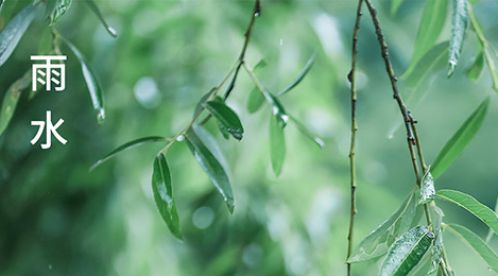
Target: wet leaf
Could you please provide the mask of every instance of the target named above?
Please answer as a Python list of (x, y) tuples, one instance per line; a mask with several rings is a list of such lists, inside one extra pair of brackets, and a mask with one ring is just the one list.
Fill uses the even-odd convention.
[(207, 138), (203, 131), (198, 131), (191, 128), (187, 131), (186, 137), (188, 146), (195, 158), (211, 180), (217, 190), (221, 195), (231, 214), (234, 208), (234, 200), (231, 186), (228, 175), (222, 165), (222, 161), (217, 159), (216, 152), (209, 149), (206, 142)]
[(422, 180), (420, 191), (420, 197), (419, 204), (425, 204), (433, 200), (435, 196), (435, 192), (434, 181), (429, 168), (423, 177)]
[(109, 25), (108, 24), (102, 14), (99, 8), (94, 0), (86, 0), (85, 2), (89, 7), (96, 15), (99, 19), (104, 27), (111, 36), (116, 37), (117, 37), (117, 33), (115, 29)]
[(103, 123), (105, 117), (105, 113), (103, 91), (100, 84), (95, 74), (92, 70), (88, 65), (84, 57), (77, 47), (67, 40), (61, 36), (61, 39), (71, 50), (80, 62), (82, 73), (86, 83), (91, 99), (94, 110), (97, 112), (97, 119), (98, 123)]
[(477, 80), (480, 76), (484, 66), (484, 55), (482, 51), (481, 50), (475, 59), (474, 63), (469, 67), (466, 73), (467, 77), (472, 80)]
[(450, 51), (449, 59), (449, 63), (448, 76), (451, 76), (453, 73), (459, 60), (462, 49), (466, 31), (468, 23), (468, 19), (467, 0), (453, 0), (452, 28), (451, 35), (449, 51)]
[(456, 235), (469, 244), (482, 258), (495, 273), (498, 273), (498, 256), (480, 237), (468, 229), (460, 225), (454, 224), (450, 224), (448, 228), (453, 231)]
[(207, 110), (217, 119), (226, 131), (232, 135), (235, 139), (240, 140), (242, 139), (244, 131), (240, 120), (237, 114), (232, 109), (222, 102), (216, 101), (208, 101), (206, 105)]
[(462, 192), (451, 190), (441, 190), (436, 193), (438, 198), (448, 201), (461, 207), (465, 209), (471, 213), (478, 218), (497, 234), (498, 234), (498, 218), (497, 213), (485, 205), (481, 203), (476, 199), (470, 195), (466, 194)]
[(298, 75), (294, 81), (289, 84), (286, 88), (279, 93), (278, 92), (278, 97), (287, 93), (297, 86), (305, 77), (311, 69), (314, 63), (315, 57), (315, 55), (312, 55), (308, 60), (301, 72)]
[[(249, 94), (248, 100), (247, 103), (247, 109), (249, 113), (254, 113), (258, 111), (261, 107), (264, 102), (264, 97), (257, 87), (254, 87)], [(253, 70), (254, 74), (256, 75), (266, 67), (267, 65), (266, 61), (262, 58), (256, 65)]]
[(35, 18), (37, 17), (38, 13), (42, 10), (44, 5), (40, 3), (35, 4), (29, 4), (18, 13), (5, 27), (0, 34), (0, 67), (4, 64), (11, 55), (17, 46), (22, 37)]
[(444, 26), (446, 19), (448, 8), (448, 0), (438, 0), (436, 1), (426, 1), (425, 7), (422, 16), (415, 43), (415, 47), (410, 65), (404, 75), (410, 75), (415, 68), (415, 66), (418, 62), (436, 42)]
[(488, 96), (467, 119), (463, 124), (445, 145), (436, 158), (432, 166), (432, 176), (436, 179), (443, 174), (462, 152), (478, 131), (479, 130), (486, 115), (490, 100)]
[(179, 239), (183, 239), (180, 228), (179, 219), (177, 212), (176, 205), (173, 195), (171, 176), (169, 168), (164, 154), (161, 153), (156, 156), (153, 167), (152, 184), (153, 195), (158, 209), (162, 217), (172, 234)]
[(91, 172), (93, 170), (105, 162), (112, 158), (117, 154), (121, 152), (140, 145), (147, 143), (164, 142), (167, 140), (165, 137), (157, 136), (147, 136), (149, 137), (144, 137), (133, 140), (126, 143), (118, 147), (109, 153), (101, 159), (94, 163), (90, 169)]
[(438, 44), (433, 47), (413, 66), (413, 70), (408, 71), (404, 73), (400, 78), (405, 81), (408, 86), (416, 88), (430, 73), (432, 73), (439, 63), (441, 61), (447, 57), (448, 51), (448, 42), (446, 41)]
[(23, 77), (22, 77), (16, 81), (10, 86), (5, 94), (3, 99), (2, 104), (0, 111), (0, 136), (5, 131), (9, 124), (16, 109), (19, 100), (21, 95), (21, 92), (29, 87), (31, 83), (31, 69), (25, 73)]
[(66, 12), (70, 7), (71, 6), (72, 0), (55, 0), (55, 4), (54, 7), (51, 12), (49, 17), (50, 25), (52, 25), (56, 23)]
[(311, 131), (302, 123), (294, 117), (290, 115), (288, 115), (291, 121), (295, 124), (297, 128), (301, 133), (312, 141), (318, 146), (321, 148), (322, 148), (325, 146), (325, 142), (319, 137), (311, 133)]
[(418, 264), (430, 247), (434, 238), (434, 234), (430, 232), (427, 226), (418, 226), (411, 229), (395, 241), (392, 245), (382, 265), (380, 272), (380, 276), (397, 276), (406, 275)]
[(359, 245), (347, 261), (350, 263), (368, 261), (379, 257), (385, 254), (388, 250), (388, 249), (398, 236), (401, 233), (409, 229), (416, 217), (417, 205), (415, 193), (411, 193), (407, 199), (402, 204), (399, 208), (393, 215), (374, 230), (365, 238), (361, 241)]
[(285, 139), (284, 130), (285, 126), (280, 119), (276, 116), (271, 116), (270, 121), (270, 152), (272, 168), (275, 174), (275, 175), (279, 176), (281, 172), (285, 158), (286, 152), (285, 143)]

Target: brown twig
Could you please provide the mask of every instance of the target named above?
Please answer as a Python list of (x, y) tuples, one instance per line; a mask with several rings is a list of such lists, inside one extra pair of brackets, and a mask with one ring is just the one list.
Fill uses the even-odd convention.
[[(390, 60), (388, 47), (377, 15), (377, 11), (370, 1), (372, 0), (363, 0), (365, 1), (372, 19), (373, 24), (375, 28), (375, 32), (381, 49), (381, 55), (385, 64), (387, 74), (390, 80), (394, 98), (398, 105), (405, 125), (409, 150), (413, 168), (416, 178), (416, 182), (419, 187), (421, 186), (422, 175), (425, 174), (428, 168), (426, 165), (416, 127), (416, 121), (408, 109), (399, 92), (397, 84), (397, 78)], [(428, 206), (428, 204), (424, 204), (424, 210), (426, 218), (428, 224), (432, 227), (432, 222)], [(440, 265), (443, 267), (443, 271), (451, 271), (445, 254), (443, 254), (443, 259)], [(420, 160), (420, 166), (423, 170), (421, 175), (419, 169), (417, 162), (417, 152)]]
[[(351, 256), (353, 246), (354, 224), (355, 216), (357, 212), (356, 201), (356, 164), (355, 155), (356, 135), (358, 128), (356, 117), (357, 91), (356, 84), (356, 67), (358, 52), (358, 36), (360, 29), (360, 23), (362, 14), (361, 10), (363, 5), (363, 0), (359, 0), (357, 10), (353, 33), (352, 44), (352, 49), (351, 70), (348, 75), (348, 79), (350, 83), (351, 105), (351, 135), (349, 156), (350, 166), (350, 187), (351, 191), (350, 198), (350, 219), (347, 240), (348, 238), (348, 246), (346, 259)], [(351, 275), (352, 271), (352, 264), (347, 261), (347, 275)]]

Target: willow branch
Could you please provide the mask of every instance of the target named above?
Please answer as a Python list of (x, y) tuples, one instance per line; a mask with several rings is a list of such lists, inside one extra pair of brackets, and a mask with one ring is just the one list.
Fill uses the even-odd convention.
[(244, 62), (246, 53), (251, 36), (253, 28), (255, 22), (257, 17), (259, 17), (261, 13), (261, 9), (260, 0), (255, 0), (255, 4), (251, 16), (250, 21), (244, 34), (245, 40), (244, 38), (244, 43), (238, 59), (235, 71), (232, 79), (225, 92), (224, 99), (226, 100), (230, 95), (233, 90), (240, 70)]
[[(348, 242), (347, 253), (347, 259), (351, 256), (353, 246), (354, 224), (355, 216), (357, 212), (356, 201), (356, 162), (355, 158), (356, 134), (358, 130), (358, 126), (356, 116), (357, 92), (356, 81), (356, 67), (358, 52), (358, 36), (360, 29), (360, 23), (362, 14), (361, 10), (363, 5), (363, 0), (359, 0), (357, 9), (352, 41), (352, 49), (351, 70), (348, 75), (348, 79), (350, 82), (351, 110), (351, 135), (349, 156), (350, 168), (350, 216), (348, 234), (347, 238)], [(351, 275), (352, 264), (347, 261), (347, 275)]]
[[(370, 0), (365, 0), (367, 6), (372, 19), (376, 34), (381, 50), (381, 55), (384, 61), (387, 74), (391, 84), (394, 99), (397, 103), (405, 125), (407, 137), (407, 141), (412, 164), (415, 176), (416, 176), (416, 182), (419, 187), (421, 186), (421, 176), (417, 161), (417, 151), (421, 164), (422, 172), (424, 175), (427, 169), (416, 127), (416, 121), (408, 109), (403, 99), (400, 95), (397, 83), (397, 78), (392, 65), (389, 54), (389, 50), (377, 15), (377, 11), (373, 6)], [(428, 204), (424, 204), (424, 210), (426, 218), (428, 224), (432, 227), (432, 222), (428, 206)], [(447, 261), (446, 254), (443, 254), (443, 259), (441, 266), (451, 271)]]

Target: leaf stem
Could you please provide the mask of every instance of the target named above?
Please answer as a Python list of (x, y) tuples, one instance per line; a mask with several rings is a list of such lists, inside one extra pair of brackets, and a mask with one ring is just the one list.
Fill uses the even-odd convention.
[[(358, 130), (358, 126), (356, 116), (357, 92), (356, 81), (356, 67), (358, 52), (358, 36), (360, 29), (360, 24), (362, 13), (363, 0), (359, 0), (357, 8), (356, 17), (354, 25), (352, 41), (352, 49), (351, 70), (347, 76), (350, 83), (351, 107), (351, 135), (349, 156), (350, 170), (350, 214), (348, 234), (347, 238), (348, 242), (347, 253), (346, 259), (348, 259), (351, 255), (353, 247), (354, 225), (355, 216), (357, 212), (356, 199), (356, 190), (357, 186), (356, 181), (356, 160), (355, 158), (356, 134)], [(347, 274), (348, 276), (352, 274), (352, 264), (347, 261)]]

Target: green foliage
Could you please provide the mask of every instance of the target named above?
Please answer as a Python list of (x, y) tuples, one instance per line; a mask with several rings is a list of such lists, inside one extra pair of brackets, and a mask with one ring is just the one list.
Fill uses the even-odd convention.
[(470, 245), (486, 262), (492, 270), (496, 273), (498, 273), (498, 255), (477, 235), (468, 229), (462, 226), (455, 224), (448, 225), (448, 229), (452, 230), (454, 233)]
[(14, 51), (22, 37), (28, 28), (36, 17), (41, 11), (44, 7), (44, 4), (38, 3), (36, 4), (29, 4), (10, 21), (0, 34), (0, 67), (4, 64)]
[(448, 0), (439, 0), (437, 1), (429, 1), (425, 2), (425, 6), (415, 43), (415, 47), (410, 64), (404, 75), (410, 75), (415, 69), (415, 67), (418, 62), (436, 42), (443, 29), (447, 14), (448, 8)]
[(19, 79), (11, 85), (5, 94), (3, 99), (2, 104), (0, 111), (0, 136), (5, 131), (11, 120), (17, 106), (19, 100), (21, 96), (22, 91), (28, 88), (31, 83), (31, 71), (28, 71), (24, 76)]
[(49, 16), (50, 24), (51, 25), (55, 24), (59, 19), (61, 17), (65, 14), (70, 7), (72, 3), (72, 0), (52, 0), (55, 1), (55, 5), (52, 11)]
[(453, 0), (452, 28), (450, 43), (450, 50), (449, 63), (448, 76), (452, 75), (455, 69), (459, 59), (462, 49), (468, 22), (467, 4), (467, 0)]
[(284, 129), (286, 125), (284, 121), (279, 118), (276, 114), (275, 116), (271, 116), (269, 125), (270, 141), (270, 152), (272, 168), (274, 172), (277, 176), (281, 173), (286, 153), (285, 140)]
[(299, 84), (306, 76), (311, 69), (314, 63), (315, 57), (314, 55), (309, 58), (309, 59), (302, 70), (298, 75), (295, 80), (290, 83), (287, 87), (280, 92), (279, 91), (278, 96), (284, 95), (299, 85)]
[(61, 37), (63, 42), (64, 42), (77, 58), (80, 63), (81, 68), (84, 79), (87, 86), (94, 110), (97, 112), (97, 121), (102, 124), (105, 119), (105, 113), (103, 92), (102, 88), (95, 74), (88, 65), (82, 53), (70, 42), (66, 39)]
[(224, 130), (231, 134), (236, 140), (241, 140), (244, 132), (242, 125), (238, 116), (232, 109), (222, 102), (218, 101), (208, 101), (206, 105), (207, 110), (219, 121)]
[(164, 154), (160, 153), (154, 160), (152, 180), (152, 189), (157, 207), (162, 217), (170, 230), (177, 238), (182, 239), (182, 236), (179, 223), (179, 219), (173, 194), (170, 171)]
[[(188, 146), (197, 161), (209, 177), (219, 193), (222, 196), (229, 211), (233, 213), (234, 205), (234, 199), (230, 181), (225, 169), (213, 152), (207, 147), (207, 143), (213, 144), (208, 141), (212, 139), (206, 131), (199, 128), (197, 131), (190, 127), (186, 134), (186, 138)], [(216, 152), (220, 152), (217, 149)]]
[(420, 198), (418, 203), (421, 204), (426, 204), (434, 199), (435, 195), (435, 191), (434, 182), (430, 169), (428, 169), (422, 179), (422, 183), (420, 189)]
[(478, 201), (473, 197), (467, 194), (458, 191), (450, 190), (441, 190), (437, 192), (438, 198), (443, 199), (459, 206), (465, 209), (481, 220), (483, 222), (491, 229), (496, 233), (498, 233), (498, 217), (496, 213), (488, 207), (484, 205)]
[(436, 158), (432, 166), (432, 175), (436, 179), (443, 174), (463, 151), (468, 144), (474, 137), (479, 130), (487, 113), (490, 100), (489, 97), (485, 99), (467, 119), (445, 145)]
[(401, 275), (407, 275), (421, 260), (430, 247), (434, 238), (434, 234), (425, 226), (418, 226), (411, 229), (399, 237), (392, 245), (382, 265), (380, 272), (380, 276)]
[(94, 0), (84, 0), (84, 1), (94, 13), (98, 18), (106, 30), (111, 36), (116, 37), (117, 37), (117, 33), (115, 29), (108, 24), (101, 12), (99, 8)]
[(472, 80), (477, 80), (480, 76), (484, 66), (484, 55), (482, 51), (481, 50), (475, 59), (474, 63), (469, 67), (466, 73), (467, 77)]
[(408, 230), (411, 225), (416, 221), (415, 219), (417, 204), (415, 193), (411, 193), (407, 199), (402, 204), (398, 210), (360, 242), (358, 247), (347, 261), (350, 263), (366, 261), (380, 257), (387, 253), (388, 249), (400, 234)]

